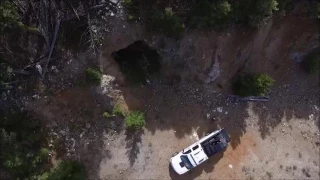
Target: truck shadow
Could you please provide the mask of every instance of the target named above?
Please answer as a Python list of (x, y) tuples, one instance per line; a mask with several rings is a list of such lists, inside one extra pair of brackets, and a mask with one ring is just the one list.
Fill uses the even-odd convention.
[(177, 174), (174, 170), (170, 164), (169, 165), (169, 173), (172, 180), (189, 179), (194, 179), (201, 175), (203, 172), (204, 171), (207, 173), (209, 173), (213, 171), (214, 169), (214, 167), (222, 158), (224, 154), (224, 151), (217, 154), (210, 158), (206, 161), (201, 164), (188, 172), (182, 175)]

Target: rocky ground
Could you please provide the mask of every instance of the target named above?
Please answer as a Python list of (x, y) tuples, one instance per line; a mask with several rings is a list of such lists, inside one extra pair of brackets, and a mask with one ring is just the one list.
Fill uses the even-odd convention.
[[(26, 99), (25, 107), (33, 111), (48, 127), (52, 136), (52, 146), (61, 146), (55, 154), (54, 159), (61, 156), (79, 160), (84, 163), (92, 180), (105, 179), (276, 179), (282, 178), (295, 179), (320, 179), (319, 144), (319, 76), (304, 73), (298, 63), (305, 54), (319, 46), (318, 23), (300, 15), (276, 16), (265, 25), (258, 30), (250, 30), (239, 28), (231, 28), (222, 33), (210, 32), (188, 31), (181, 40), (177, 41), (158, 35), (146, 34), (140, 25), (126, 22), (121, 14), (112, 16), (109, 22), (111, 29), (105, 39), (104, 49), (99, 58), (99, 63), (105, 75), (101, 85), (73, 86), (48, 94), (44, 93)], [(160, 77), (143, 86), (127, 85), (112, 57), (111, 53), (127, 46), (137, 40), (143, 39), (158, 49), (164, 66)], [(224, 153), (218, 154), (200, 166), (183, 176), (178, 176), (169, 165), (169, 160), (172, 154), (183, 149), (207, 133), (218, 128), (226, 128), (231, 137), (231, 144)], [(270, 102), (234, 102), (229, 100), (231, 79), (240, 69), (249, 72), (267, 73), (277, 81), (270, 94)], [(102, 114), (106, 111), (111, 111), (114, 104), (119, 102), (128, 110), (143, 110), (146, 115), (146, 126), (142, 131), (136, 132), (126, 131), (121, 117), (104, 118)], [(91, 61), (84, 57), (66, 62), (58, 72), (79, 75)], [(58, 82), (63, 76), (53, 77)]]

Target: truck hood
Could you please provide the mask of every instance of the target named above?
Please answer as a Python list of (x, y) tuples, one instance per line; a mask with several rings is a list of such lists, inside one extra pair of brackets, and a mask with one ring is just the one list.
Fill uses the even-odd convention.
[(170, 161), (172, 167), (175, 171), (177, 173), (180, 175), (185, 173), (190, 170), (186, 168), (183, 163), (180, 157), (180, 152), (179, 154), (171, 158)]

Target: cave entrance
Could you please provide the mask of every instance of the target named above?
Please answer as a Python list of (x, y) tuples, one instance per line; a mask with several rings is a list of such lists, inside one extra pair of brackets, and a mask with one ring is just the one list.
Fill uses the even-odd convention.
[(126, 77), (126, 79), (132, 82), (137, 83), (146, 83), (151, 77), (159, 72), (161, 68), (160, 60), (160, 56), (157, 51), (157, 50), (149, 46), (145, 41), (140, 40), (136, 41), (125, 48), (115, 52), (113, 52), (113, 56), (115, 60), (119, 66), (121, 71)]

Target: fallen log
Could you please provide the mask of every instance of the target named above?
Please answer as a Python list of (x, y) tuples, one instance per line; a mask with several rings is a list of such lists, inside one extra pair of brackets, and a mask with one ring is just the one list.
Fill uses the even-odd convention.
[(232, 102), (237, 102), (235, 103), (246, 101), (252, 101), (265, 102), (269, 101), (270, 97), (268, 96), (253, 96), (241, 97), (236, 95), (232, 95), (230, 96), (226, 99)]
[(48, 65), (50, 61), (53, 51), (57, 38), (58, 33), (59, 31), (61, 19), (60, 21), (59, 13), (57, 16), (55, 28), (53, 39), (50, 47), (50, 51), (48, 56), (46, 64), (43, 70), (42, 76), (42, 80), (43, 80), (47, 71)]

